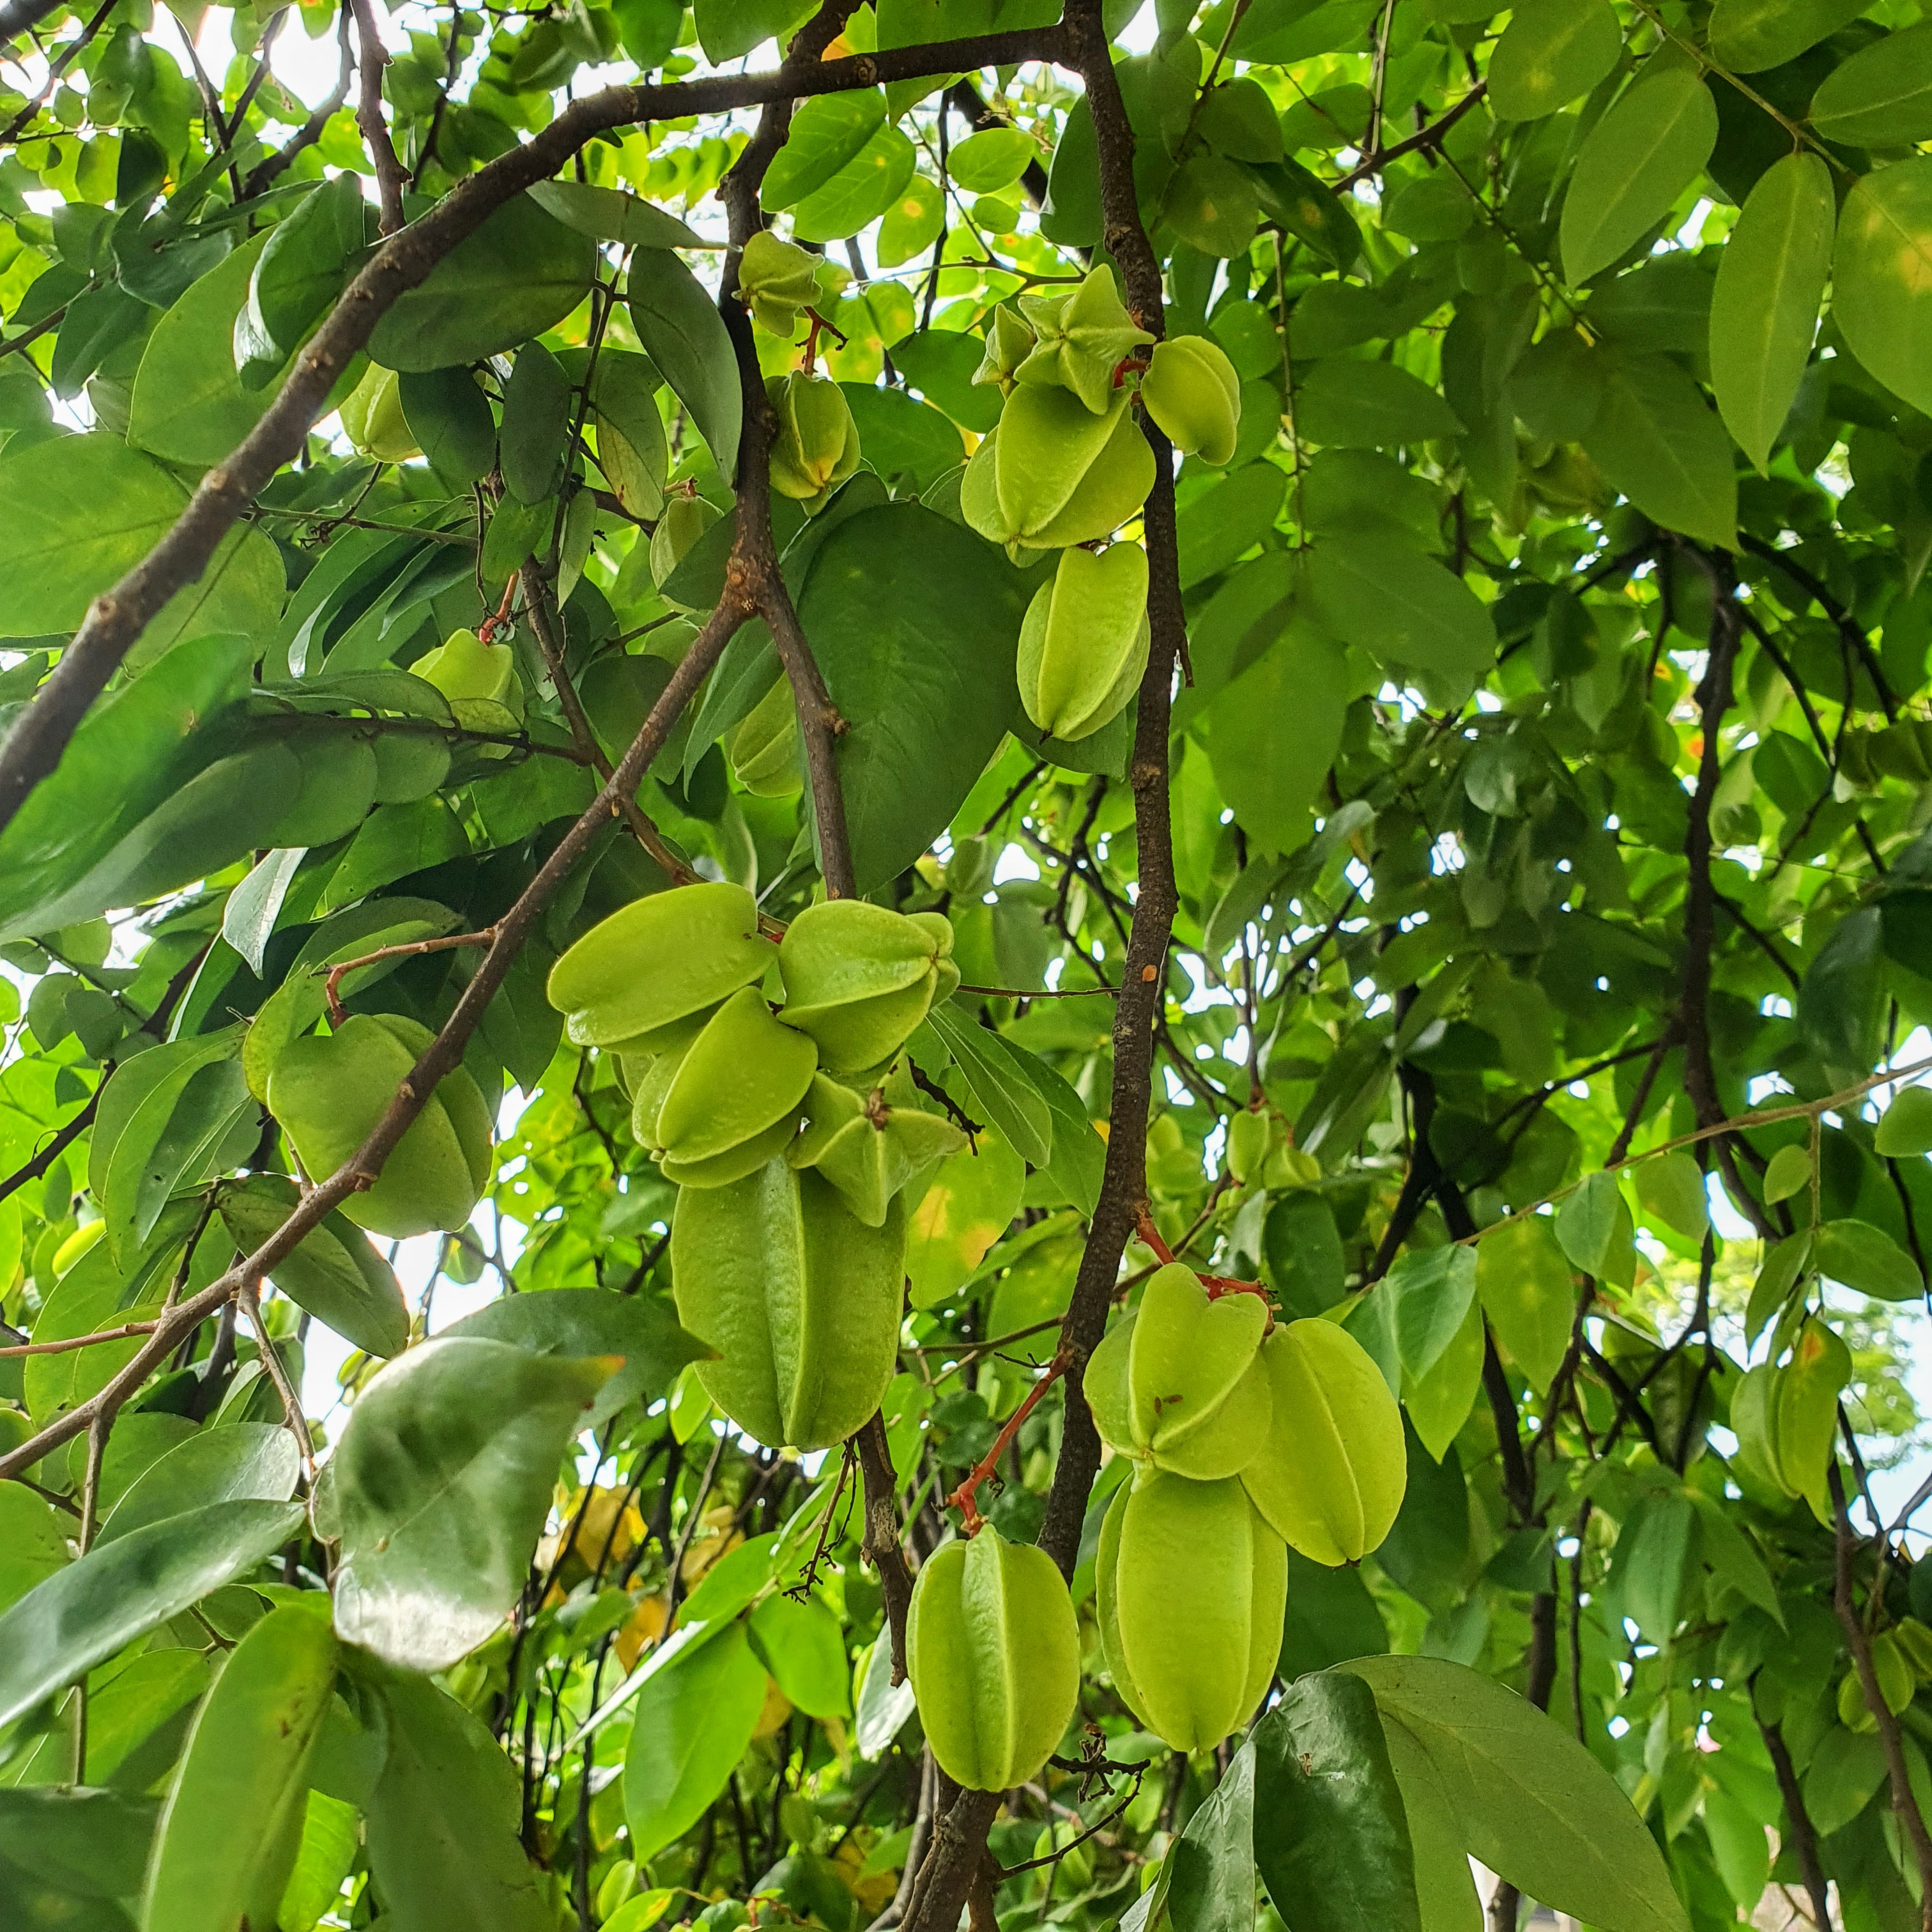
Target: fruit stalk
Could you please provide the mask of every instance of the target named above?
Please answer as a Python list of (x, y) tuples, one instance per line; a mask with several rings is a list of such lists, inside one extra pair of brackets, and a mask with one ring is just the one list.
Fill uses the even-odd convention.
[(1047, 1365), (1045, 1372), (1002, 1428), (987, 1454), (948, 1497), (948, 1504), (962, 1512), (964, 1532), (969, 1538), (977, 1533), (985, 1520), (976, 1507), (976, 1490), (994, 1472), (1026, 1420), (1053, 1383), (1065, 1372), (1072, 1359), (1069, 1351), (1064, 1345)]
[(488, 947), (494, 942), (497, 928), (492, 926), (473, 933), (444, 936), (386, 946), (338, 964), (329, 969), (324, 983), (325, 997), (332, 1024), (340, 1027), (346, 1016), (338, 993), (340, 981), (350, 971), (389, 959), (468, 947)]

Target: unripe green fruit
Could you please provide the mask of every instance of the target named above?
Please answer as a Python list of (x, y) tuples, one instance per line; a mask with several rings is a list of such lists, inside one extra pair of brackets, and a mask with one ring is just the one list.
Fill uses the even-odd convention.
[(968, 524), (989, 540), (1014, 548), (1052, 548), (1096, 541), (1110, 535), (1143, 504), (1155, 478), (1153, 453), (1132, 416), (1124, 391), (1117, 392), (1106, 413), (1096, 416), (1069, 392), (1057, 388), (1017, 386), (1009, 397), (998, 424), (974, 452), (962, 481), (961, 510)]
[(1103, 1524), (1096, 1568), (1102, 1645), (1118, 1690), (1139, 1721), (1178, 1751), (1209, 1750), (1247, 1720), (1265, 1694), (1282, 1647), (1286, 1591), (1286, 1547), (1252, 1508), (1238, 1479), (1206, 1483), (1156, 1472), (1118, 1491)]
[(758, 933), (756, 901), (745, 887), (728, 882), (704, 882), (648, 896), (610, 915), (571, 946), (553, 966), (546, 986), (550, 1003), (566, 1015), (566, 1033), (573, 1043), (644, 1054), (662, 1050), (649, 1036), (712, 1006), (764, 976), (774, 958), (772, 947)]
[(788, 679), (782, 676), (727, 738), (726, 751), (739, 782), (755, 796), (770, 797), (788, 796), (802, 788), (797, 757), (799, 740), (796, 709)]
[(1228, 462), (1234, 453), (1240, 419), (1240, 380), (1232, 362), (1218, 344), (1205, 336), (1188, 335), (1163, 340), (1155, 346), (1139, 392), (1148, 415), (1183, 454), (1199, 454), (1207, 463), (1218, 467)]
[(796, 338), (802, 309), (816, 304), (820, 296), (818, 275), (822, 258), (802, 248), (782, 240), (769, 230), (759, 230), (748, 240), (740, 258), (738, 289), (759, 326), (788, 342)]
[(904, 915), (861, 900), (823, 901), (794, 918), (779, 946), (778, 958), (787, 993), (780, 1019), (812, 1036), (827, 1071), (841, 1072), (872, 1068), (890, 1059), (920, 1023), (934, 1000), (949, 998), (958, 976), (949, 958), (953, 938), (950, 922), (938, 914)]
[(820, 1176), (776, 1161), (724, 1187), (684, 1190), (679, 1196), (670, 1237), (674, 1296), (680, 1323), (718, 1352), (718, 1359), (700, 1362), (696, 1373), (710, 1399), (739, 1426), (771, 1448), (824, 1448), (846, 1439), (873, 1414), (896, 1368), (905, 1236), (904, 1215), (896, 1204), (880, 1229), (866, 1228)]
[(1035, 592), (1023, 622), (1016, 668), (1021, 698), (1028, 716), (1044, 731), (1064, 741), (1077, 741), (1102, 728), (1126, 705), (1137, 689), (1148, 660), (1150, 633), (1147, 607), (1148, 566), (1145, 552), (1136, 544), (1121, 542), (1096, 555), (1078, 548), (1062, 550), (1052, 579)]
[(907, 1666), (927, 1742), (941, 1768), (958, 1785), (986, 1791), (1006, 1790), (1035, 1778), (1058, 1744), (1077, 1707), (1082, 1652), (1077, 1622), (1065, 1581), (1049, 1556), (1036, 1546), (1009, 1543), (988, 1523), (968, 1541), (953, 1541), (935, 1552), (920, 1570), (910, 1603), (906, 1633)]
[(1273, 1420), (1263, 1448), (1240, 1475), (1250, 1498), (1273, 1529), (1304, 1556), (1331, 1568), (1354, 1562), (1381, 1544), (1396, 1518), (1406, 1487), (1406, 1452), (1398, 1404), (1373, 1360), (1344, 1329), (1328, 1321), (1308, 1318), (1276, 1328), (1260, 1350), (1273, 1394)]
[[(428, 1028), (402, 1016), (351, 1016), (329, 1036), (298, 1038), (285, 1048), (268, 1073), (267, 1103), (310, 1175), (318, 1180), (335, 1172), (366, 1140), (433, 1037)], [(346, 1197), (340, 1211), (370, 1232), (397, 1238), (463, 1228), (488, 1180), (492, 1164), (492, 1130), (488, 1107), (471, 1076), (460, 1066), (446, 1076), (388, 1156), (373, 1186)]]
[(802, 502), (808, 514), (817, 512), (837, 487), (856, 472), (860, 460), (860, 437), (849, 405), (838, 384), (828, 379), (797, 372), (768, 381), (766, 393), (778, 420), (770, 453), (770, 485), (777, 493)]
[(1161, 1267), (1147, 1282), (1137, 1308), (1113, 1325), (1089, 1359), (1084, 1388), (1101, 1438), (1111, 1448), (1156, 1468), (1204, 1482), (1235, 1476), (1261, 1450), (1270, 1428), (1273, 1396), (1258, 1355), (1268, 1318), (1267, 1307), (1257, 1295), (1234, 1293), (1212, 1299), (1192, 1270), (1177, 1262)]
[(400, 398), (400, 379), (397, 372), (371, 364), (362, 381), (339, 406), (340, 418), (350, 444), (360, 453), (384, 463), (400, 464), (420, 456), (422, 453), (404, 418)]
[(1134, 324), (1120, 297), (1112, 270), (1103, 265), (1094, 267), (1070, 295), (1022, 295), (1019, 307), (1038, 338), (1035, 346), (1016, 370), (1016, 380), (1022, 385), (1061, 387), (1075, 394), (1090, 411), (1097, 414), (1107, 411), (1115, 394), (1114, 374), (1120, 362), (1154, 338)]
[(964, 1135), (948, 1120), (913, 1107), (885, 1106), (882, 1094), (872, 1101), (822, 1074), (815, 1076), (805, 1102), (808, 1124), (786, 1150), (787, 1160), (795, 1168), (812, 1167), (838, 1189), (855, 1215), (868, 1227), (883, 1226), (890, 1204), (901, 1189), (930, 1162), (958, 1151), (966, 1144)]
[(688, 550), (718, 518), (718, 512), (703, 499), (680, 493), (668, 496), (663, 512), (651, 538), (649, 559), (652, 584), (661, 591)]
[(524, 693), (516, 674), (514, 652), (507, 645), (484, 644), (473, 629), (461, 628), (452, 632), (443, 644), (433, 648), (410, 666), (411, 673), (434, 687), (453, 703), (489, 703), (501, 707), (520, 720), (524, 712)]
[(1020, 366), (1032, 352), (1037, 340), (1031, 327), (1011, 307), (1003, 305), (995, 308), (988, 326), (984, 358), (971, 380), (974, 384), (999, 387), (1003, 394), (1010, 393)]
[(1260, 1175), (1270, 1148), (1273, 1124), (1267, 1114), (1248, 1108), (1234, 1115), (1227, 1124), (1226, 1161), (1227, 1172), (1238, 1184), (1246, 1185)]
[[(782, 1126), (784, 1137), (763, 1156), (768, 1159), (790, 1138), (817, 1066), (817, 1048), (809, 1037), (777, 1023), (756, 987), (746, 986), (725, 1000), (676, 1060), (652, 1118), (640, 1088), (633, 1119), (641, 1140), (664, 1156), (670, 1178), (716, 1185), (737, 1178), (755, 1163), (742, 1153), (748, 1143), (768, 1140)], [(746, 1163), (735, 1173), (699, 1166), (739, 1150)]]

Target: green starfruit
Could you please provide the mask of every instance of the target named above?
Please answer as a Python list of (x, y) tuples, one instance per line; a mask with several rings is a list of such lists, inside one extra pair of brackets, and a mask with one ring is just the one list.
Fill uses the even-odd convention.
[(1116, 373), (1120, 363), (1154, 338), (1135, 324), (1120, 298), (1112, 268), (1097, 264), (1071, 293), (1022, 295), (1018, 305), (1036, 338), (1035, 346), (1015, 371), (1018, 384), (1059, 387), (1072, 393), (1093, 413), (1106, 412), (1116, 392)]
[(878, 1066), (890, 1058), (920, 1024), (934, 1000), (949, 998), (959, 977), (950, 958), (953, 934), (950, 921), (938, 914), (903, 914), (863, 901), (840, 898), (811, 906), (793, 920), (779, 946), (778, 958), (787, 994), (779, 1018), (813, 1036), (826, 1070), (842, 1073)]
[(1061, 551), (1053, 578), (1036, 591), (1023, 622), (1016, 671), (1023, 706), (1031, 721), (1052, 736), (1071, 742), (1089, 736), (1112, 721), (1133, 697), (1145, 670), (1150, 644), (1147, 604), (1148, 566), (1145, 551), (1133, 543), (1117, 543), (1098, 554), (1074, 548)]
[(1105, 538), (1138, 510), (1153, 485), (1155, 473), (1153, 453), (1132, 413), (1125, 391), (1117, 392), (1104, 414), (1094, 415), (1072, 393), (1057, 387), (1017, 385), (1007, 399), (998, 424), (975, 451), (962, 478), (961, 509), (966, 522), (981, 535), (1012, 550), (1061, 548)]
[(781, 494), (801, 501), (809, 514), (815, 513), (859, 466), (861, 454), (857, 428), (843, 392), (836, 382), (802, 372), (773, 378), (766, 383), (766, 396), (777, 419), (770, 454), (770, 487)]
[(1227, 464), (1234, 453), (1240, 416), (1240, 380), (1232, 362), (1218, 344), (1206, 336), (1191, 335), (1169, 338), (1156, 345), (1140, 388), (1141, 399), (1150, 416), (1183, 454), (1200, 454), (1206, 463), (1217, 467)]
[(805, 1102), (808, 1122), (787, 1150), (787, 1159), (794, 1167), (813, 1167), (839, 1190), (854, 1213), (868, 1226), (883, 1226), (890, 1202), (914, 1176), (933, 1162), (957, 1152), (966, 1144), (965, 1136), (950, 1121), (916, 1108), (889, 1105), (879, 1089), (865, 1096), (820, 1073), (814, 1078)]

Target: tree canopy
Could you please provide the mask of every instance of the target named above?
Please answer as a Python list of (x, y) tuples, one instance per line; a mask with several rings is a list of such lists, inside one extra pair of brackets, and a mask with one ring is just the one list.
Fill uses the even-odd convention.
[(1932, 1932), (1932, 1570), (1872, 1490), (1918, 1444), (1898, 1311), (1924, 1302), (1932, 1205), (1932, 26), (1893, 0), (549, 0), (530, 8), (0, 1), (0, 1918), (86, 1932), (706, 1928), (1512, 1932), (1533, 1904), (1609, 1932), (1750, 1924), (1771, 1892), (1820, 1928)]

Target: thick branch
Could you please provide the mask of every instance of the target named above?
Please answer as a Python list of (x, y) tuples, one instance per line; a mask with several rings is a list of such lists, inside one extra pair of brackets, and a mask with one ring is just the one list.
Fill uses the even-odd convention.
[[(299, 454), (337, 380), (392, 304), (516, 194), (552, 175), (593, 135), (644, 120), (664, 120), (929, 75), (1060, 56), (1066, 40), (1057, 28), (996, 34), (739, 76), (716, 74), (692, 81), (612, 87), (573, 104), (536, 137), (466, 177), (427, 214), (383, 243), (324, 320), (264, 416), (228, 459), (206, 472), (188, 506), (146, 559), (93, 604), (70, 646), (0, 748), (0, 832), (11, 821), (34, 786), (53, 770), (78, 724), (154, 616), (178, 589), (200, 578), (222, 538), (278, 470)], [(0, 33), (4, 33), (7, 0), (0, 0)]]
[(380, 232), (385, 238), (399, 232), (404, 223), (402, 196), (406, 177), (392, 141), (383, 110), (382, 75), (389, 58), (375, 21), (373, 0), (352, 0), (358, 40), (359, 91), (356, 120), (377, 178), (380, 205)]
[(854, 1438), (863, 1480), (865, 1519), (861, 1550), (879, 1577), (892, 1646), (893, 1684), (904, 1682), (906, 1672), (905, 1630), (914, 1581), (901, 1540), (898, 1495), (882, 1414), (877, 1412)]

